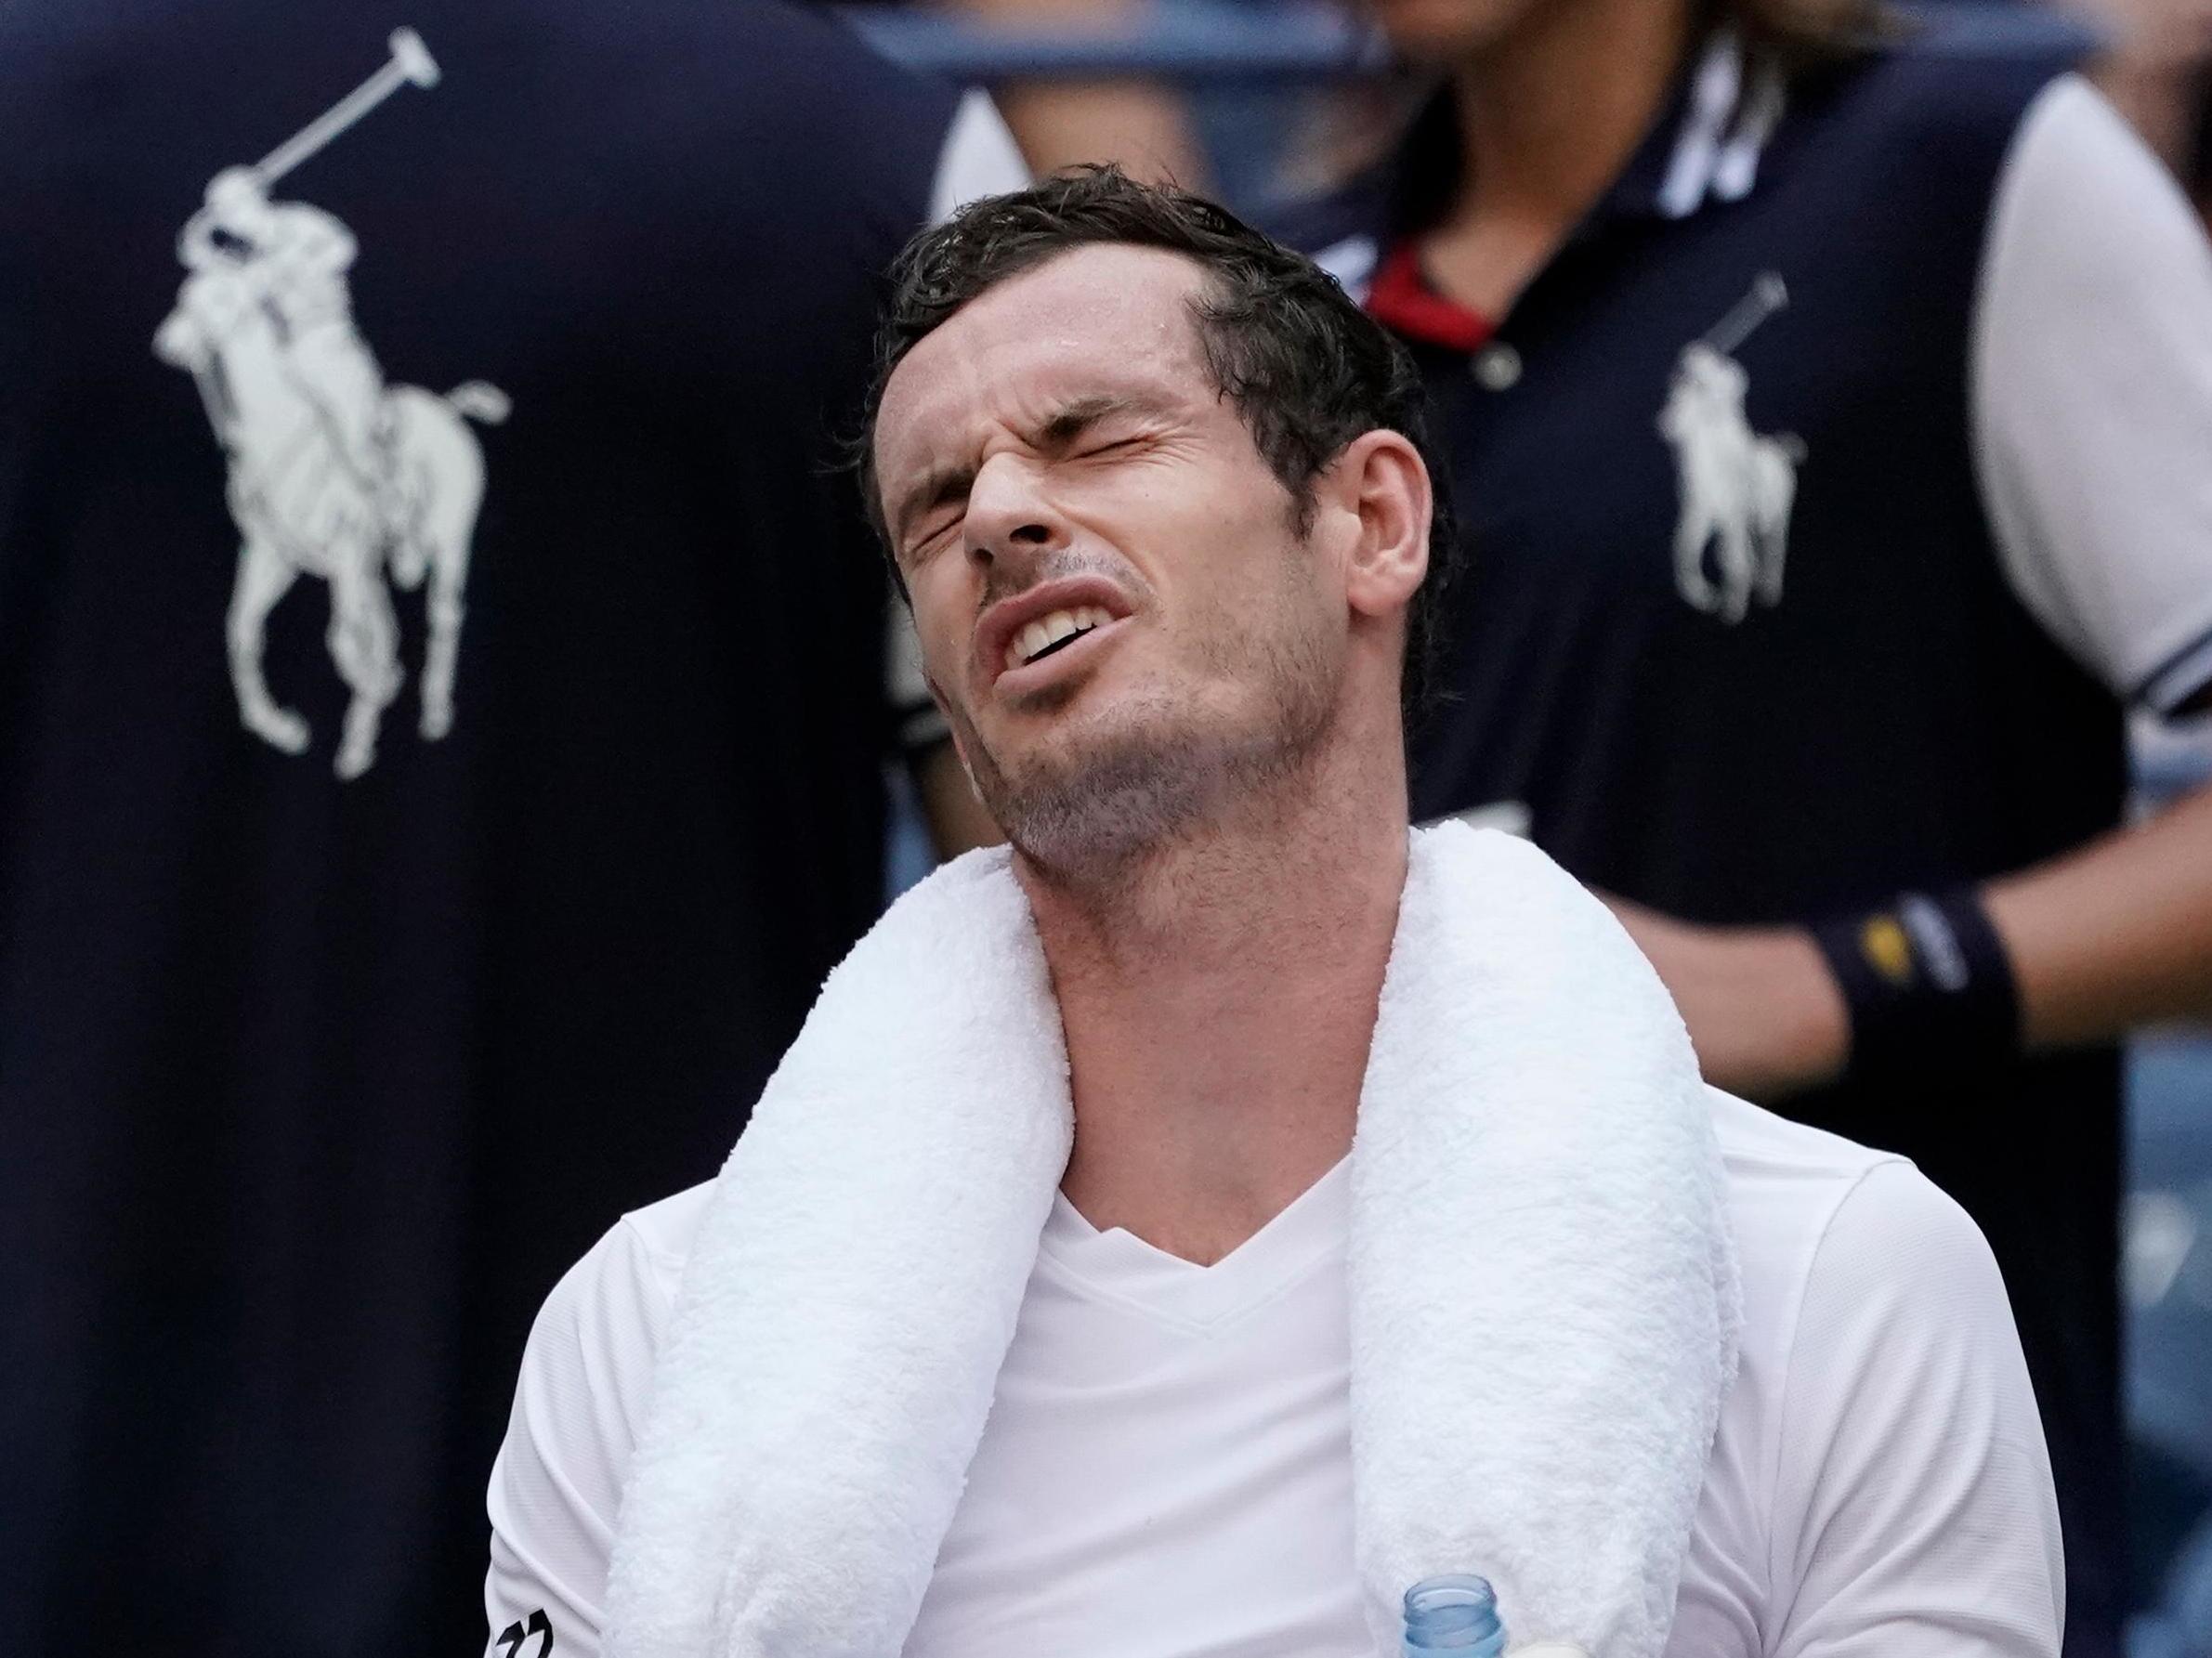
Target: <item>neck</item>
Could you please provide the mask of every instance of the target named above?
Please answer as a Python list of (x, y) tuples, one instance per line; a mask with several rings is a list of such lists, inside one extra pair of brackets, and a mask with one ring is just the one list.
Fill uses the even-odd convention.
[(1453, 75), (1463, 152), (1463, 192), (1439, 232), (1445, 237), (1486, 217), (1524, 224), (1561, 236), (1592, 205), (1621, 170), (1660, 109), (1686, 48), (1692, 20), (1690, 0), (1548, 0), (1499, 38), (1459, 64)]
[(1063, 1191), (1094, 1226), (1121, 1226), (1167, 1251), (1210, 1265), (1251, 1234), (1348, 1153), (1407, 865), (1405, 773), (1394, 733), (1375, 744), (1335, 743), (1259, 797), (1240, 800), (1216, 823), (1093, 888), (1053, 876), (1017, 856), (1051, 970), (1069, 1053), (1077, 1135)]

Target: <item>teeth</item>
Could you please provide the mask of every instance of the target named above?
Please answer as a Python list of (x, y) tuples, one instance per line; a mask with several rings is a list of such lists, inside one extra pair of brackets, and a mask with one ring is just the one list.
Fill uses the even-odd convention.
[(1030, 622), (1017, 633), (1007, 648), (1005, 662), (1008, 669), (1019, 668), (1059, 642), (1104, 624), (1113, 620), (1107, 611), (1096, 606), (1057, 610)]

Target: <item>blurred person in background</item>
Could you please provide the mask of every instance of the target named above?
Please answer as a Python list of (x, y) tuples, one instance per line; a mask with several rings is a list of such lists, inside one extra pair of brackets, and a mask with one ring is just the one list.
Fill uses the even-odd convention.
[(532, 1309), (609, 1220), (717, 1159), (831, 965), (878, 910), (882, 882), (884, 577), (831, 441), (865, 383), (877, 274), (909, 234), (967, 193), (1018, 184), (1024, 172), (989, 102), (889, 69), (832, 23), (762, 0), (600, 7), (416, 0), (391, 13), (243, 0), (186, 7), (127, 3), (0, 12), (0, 1317), (9, 1357), (0, 1392), (0, 1648), (24, 1653), (415, 1655), (478, 1638), (483, 1490)]
[(2212, 5), (2205, 0), (2071, 0), (2065, 9), (2077, 13), (2102, 36), (2104, 48), (2094, 67), (2094, 81), (2174, 172), (2203, 211), (2212, 191), (2212, 155), (2205, 126), (2205, 72), (2212, 60)]
[(2074, 1658), (2118, 1651), (2127, 1531), (2117, 1367), (2118, 1037), (2142, 1023), (2212, 1012), (2212, 797), (2123, 830), (2127, 706), (2171, 716), (2205, 704), (2212, 654), (2212, 257), (2182, 196), (2145, 146), (2058, 52), (1971, 53), (1865, 7), (1764, 0), (1376, 0), (1393, 44), (1441, 83), (1383, 168), (1289, 226), (1413, 347), (1433, 397), (1472, 568), (1446, 626), (1446, 698), (1417, 746), (1416, 818), (1475, 813), (1512, 824), (1607, 894), (1677, 996), (1710, 1079), (1855, 1139), (1906, 1153), (1981, 1221), (2006, 1271), (2046, 1418), (2066, 1526)]
[[(1203, 144), (1184, 98), (1170, 86), (1141, 79), (1093, 80), (1056, 78), (994, 89), (1006, 119), (1029, 162), (1041, 173), (1084, 162), (1112, 160), (1138, 177), (1202, 189), (1211, 173)], [(943, 0), (948, 12), (985, 28), (1025, 35), (1068, 33), (1096, 36), (1140, 30), (1158, 13), (1150, 0)]]

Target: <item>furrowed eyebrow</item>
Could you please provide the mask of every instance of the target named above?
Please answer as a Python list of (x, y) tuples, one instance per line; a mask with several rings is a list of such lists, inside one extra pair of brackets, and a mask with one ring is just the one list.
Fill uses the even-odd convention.
[(972, 487), (976, 470), (973, 464), (960, 464), (933, 470), (903, 495), (889, 520), (895, 542), (903, 540), (914, 517), (952, 501), (963, 498)]
[[(1102, 393), (1078, 398), (1063, 406), (1029, 434), (1029, 446), (1049, 456), (1063, 453), (1100, 422), (1121, 413), (1158, 414), (1158, 407), (1147, 399), (1119, 394)], [(902, 496), (888, 520), (896, 540), (902, 540), (914, 517), (967, 495), (977, 471), (972, 463), (936, 468)]]
[(1034, 446), (1048, 453), (1060, 451), (1080, 438), (1089, 428), (1116, 414), (1140, 410), (1146, 407), (1136, 399), (1116, 394), (1100, 394), (1080, 398), (1063, 407), (1039, 427), (1033, 437)]

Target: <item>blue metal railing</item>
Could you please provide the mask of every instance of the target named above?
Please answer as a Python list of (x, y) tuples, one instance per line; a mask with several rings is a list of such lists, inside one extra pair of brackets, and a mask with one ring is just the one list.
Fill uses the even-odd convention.
[(1200, 0), (1195, 4), (1159, 3), (1120, 27), (1012, 28), (987, 25), (945, 13), (862, 6), (839, 7), (838, 15), (884, 55), (901, 63), (962, 82), (1143, 75), (1208, 83), (1280, 83), (1333, 79), (1381, 72), (1391, 61), (1380, 36), (1341, 7), (1308, 0), (1239, 4), (1233, 0)]
[[(1150, 8), (1112, 27), (1017, 28), (986, 24), (948, 12), (844, 4), (832, 8), (846, 23), (893, 60), (958, 81), (979, 82), (1144, 75), (1211, 85), (1326, 81), (1378, 73), (1390, 67), (1391, 57), (1380, 35), (1352, 9), (1317, 0), (1155, 0)], [(2000, 0), (1936, 0), (1898, 9), (1925, 19), (1946, 45), (1979, 53), (2040, 52), (2060, 42), (2083, 43), (2091, 38), (2079, 20)]]

